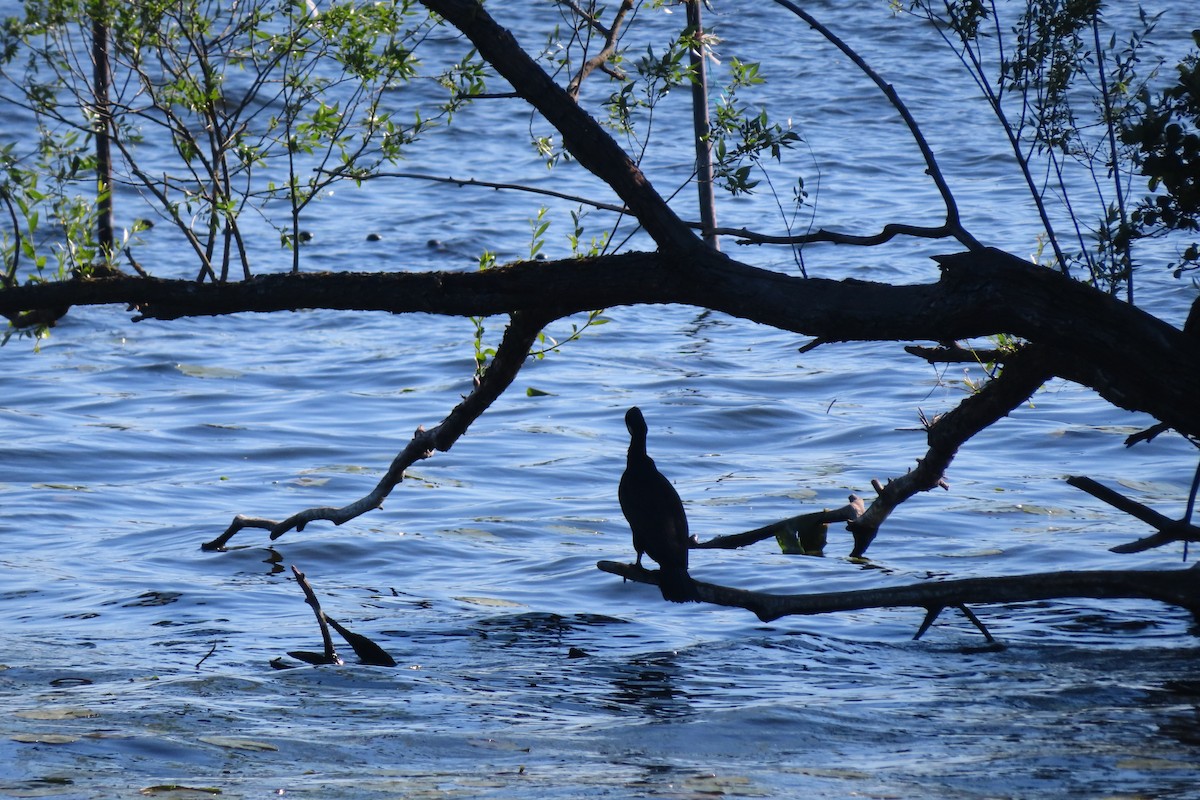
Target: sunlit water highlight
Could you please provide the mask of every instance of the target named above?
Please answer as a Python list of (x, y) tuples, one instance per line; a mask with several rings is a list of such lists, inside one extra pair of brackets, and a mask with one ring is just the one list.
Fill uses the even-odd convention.
[[(451, 451), (416, 465), (382, 510), (339, 528), (318, 524), (274, 542), (246, 530), (221, 554), (199, 550), (238, 513), (280, 517), (309, 505), (339, 505), (368, 491), (418, 424), (435, 424), (471, 385), (471, 326), (461, 320), (311, 312), (131, 325), (120, 308), (74, 310), (35, 355), (20, 341), (6, 347), (0, 407), (0, 599), (5, 621), (0, 646), (0, 796), (76, 798), (133, 796), (150, 787), (215, 788), (224, 796), (401, 797), (1194, 797), (1200, 723), (1200, 651), (1186, 614), (1143, 602), (1066, 601), (977, 609), (1007, 649), (982, 653), (976, 630), (949, 612), (916, 644), (917, 611), (872, 611), (761, 624), (740, 610), (667, 606), (654, 590), (596, 571), (595, 561), (633, 556), (615, 497), (626, 441), (621, 414), (635, 403), (647, 412), (651, 452), (685, 498), (693, 530), (706, 539), (870, 493), (870, 480), (900, 474), (924, 449), (916, 409), (931, 415), (957, 404), (977, 371), (935, 370), (902, 355), (899, 346), (849, 345), (798, 354), (798, 338), (692, 308), (610, 309), (611, 323), (523, 371), (514, 386)], [(1079, 388), (1058, 382), (962, 451), (948, 475), (952, 490), (914, 499), (892, 518), (864, 565), (848, 562), (849, 536), (833, 529), (827, 558), (783, 557), (771, 547), (694, 554), (695, 575), (719, 583), (780, 592), (866, 588), (932, 579), (1067, 569), (1176, 566), (1177, 551), (1118, 557), (1107, 548), (1146, 533), (1060, 481), (1081, 472), (1175, 515), (1183, 506), (1195, 451), (1167, 438), (1127, 451), (1122, 438), (1148, 421), (1115, 411)], [(740, 8), (725, 15), (727, 47), (796, 48), (796, 62), (767, 69), (771, 98), (795, 98), (793, 112), (825, 165), (821, 224), (866, 227), (898, 217), (936, 221), (941, 211), (902, 132), (884, 126), (875, 94), (814, 79), (818, 45), (780, 11)], [(509, 259), (526, 255), (533, 201), (396, 183), (319, 206), (307, 259), (310, 269), (470, 268), (484, 246)], [(923, 32), (866, 9), (841, 25), (933, 126), (975, 235), (1020, 253), (1032, 249), (1030, 218), (1008, 166), (974, 137), (986, 122), (944, 98), (966, 90)], [(536, 157), (503, 149), (505, 131), (524, 143), (527, 118), (485, 104), (463, 122), (461, 151), (422, 153), (422, 172), (464, 175), (463, 152), (479, 157), (479, 176), (503, 180), (544, 173)], [(286, 567), (303, 569), (333, 616), (384, 645), (401, 666), (271, 669), (288, 650), (320, 649), (313, 619)], [(816, 248), (805, 255), (811, 273), (882, 280), (931, 281), (938, 244), (901, 243), (887, 254)], [(1153, 277), (1148, 265), (1143, 302), (1168, 319), (1181, 320), (1195, 289)], [(775, 217), (766, 198), (731, 203), (725, 225)], [(174, 270), (156, 228), (138, 257), (162, 275)], [(867, 142), (848, 154), (838, 132), (876, 129), (896, 145)], [(735, 256), (786, 268), (789, 256), (736, 248)], [(549, 256), (565, 255), (562, 229), (552, 228)], [(157, 796), (203, 796), (160, 788)]]

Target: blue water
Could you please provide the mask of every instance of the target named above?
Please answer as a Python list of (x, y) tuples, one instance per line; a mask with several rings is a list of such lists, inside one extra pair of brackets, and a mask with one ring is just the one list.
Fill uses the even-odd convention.
[[(598, 559), (633, 559), (615, 495), (627, 440), (622, 413), (640, 405), (651, 426), (650, 449), (676, 484), (701, 538), (738, 531), (871, 494), (870, 481), (902, 474), (925, 450), (916, 409), (931, 415), (955, 407), (980, 371), (930, 367), (903, 354), (900, 345), (846, 344), (799, 354), (803, 338), (679, 305), (609, 309), (609, 322), (544, 360), (529, 362), (512, 387), (450, 451), (410, 469), (382, 509), (339, 527), (317, 523), (272, 542), (260, 530), (237, 535), (226, 552), (201, 551), (238, 513), (279, 518), (310, 506), (343, 505), (370, 490), (417, 426), (435, 424), (471, 388), (474, 330), (468, 321), (438, 317), (303, 312), (132, 324), (120, 307), (73, 310), (36, 351), (19, 341), (0, 351), (0, 796), (104, 798), (168, 786), (218, 789), (226, 797), (1193, 797), (1200, 741), (1200, 648), (1189, 616), (1150, 602), (1063, 601), (975, 609), (1006, 647), (985, 653), (974, 627), (949, 611), (920, 642), (910, 641), (921, 615), (912, 609), (784, 619), (766, 626), (744, 611), (663, 603), (653, 587), (623, 582), (596, 569)], [(1108, 548), (1149, 531), (1061, 482), (1083, 473), (1172, 515), (1182, 513), (1196, 452), (1168, 436), (1127, 451), (1122, 439), (1148, 422), (1059, 380), (966, 447), (949, 470), (950, 490), (916, 497), (891, 518), (864, 563), (849, 561), (850, 538), (835, 525), (825, 558), (782, 557), (769, 542), (742, 551), (695, 551), (692, 570), (699, 579), (774, 592), (858, 589), (944, 578), (1101, 568), (1179, 566), (1178, 548), (1134, 556), (1111, 555)], [(822, 163), (818, 224), (871, 231), (884, 221), (939, 221), (937, 197), (884, 105), (859, 79), (829, 67), (826, 51), (786, 14), (763, 5), (729, 4), (720, 22), (724, 53), (783, 48), (762, 95), (793, 117), (813, 149), (795, 155), (800, 170)], [(315, 236), (303, 254), (305, 269), (471, 269), (482, 248), (504, 260), (528, 255), (530, 219), (542, 200), (417, 182), (376, 182), (357, 192), (340, 188), (304, 220)], [(926, 119), (974, 235), (990, 244), (1032, 253), (1036, 227), (1002, 152), (967, 87), (921, 27), (891, 20), (885, 9), (862, 7), (838, 26)], [(589, 188), (581, 175), (548, 173), (526, 146), (529, 118), (510, 101), (479, 103), (461, 121), (453, 146), (424, 148), (413, 155), (413, 171)], [(305, 572), (331, 615), (384, 646), (400, 664), (274, 670), (270, 662), (321, 645), (289, 567)], [(809, 274), (895, 281), (929, 281), (937, 274), (928, 257), (954, 246), (936, 242), (900, 242), (885, 252), (811, 247), (804, 253)], [(1178, 321), (1196, 293), (1162, 273), (1163, 253), (1147, 254), (1141, 302), (1164, 318)], [(156, 274), (191, 274), (167, 231), (158, 225), (137, 254)], [(720, 223), (778, 229), (770, 197), (724, 203)], [(663, 150), (649, 153), (652, 179), (665, 190), (686, 171), (687, 155)], [(739, 259), (795, 270), (788, 253), (724, 244)], [(262, 271), (286, 271), (289, 261), (268, 236), (254, 249)], [(546, 252), (567, 254), (568, 221), (551, 227)], [(196, 797), (197, 791), (158, 788), (153, 796)], [(831, 3), (811, 9), (839, 24)]]

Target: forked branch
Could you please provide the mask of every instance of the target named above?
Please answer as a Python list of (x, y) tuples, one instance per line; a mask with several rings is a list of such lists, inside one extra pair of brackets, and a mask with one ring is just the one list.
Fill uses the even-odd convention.
[(981, 250), (983, 245), (963, 227), (957, 204), (939, 167), (932, 149), (914, 118), (893, 87), (882, 78), (856, 51), (810, 14), (789, 0), (774, 0), (777, 4), (796, 15), (838, 49), (848, 58), (876, 85), (900, 115), (919, 149), (926, 164), (926, 169), (942, 198), (946, 208), (946, 218), (943, 235), (952, 236), (971, 251)]
[(568, 6), (588, 25), (605, 38), (602, 49), (586, 60), (568, 85), (567, 90), (572, 98), (577, 99), (583, 81), (597, 69), (603, 69), (615, 73), (614, 69), (608, 65), (608, 61), (615, 51), (626, 16), (634, 7), (633, 0), (623, 0), (611, 24), (606, 27), (591, 13), (581, 8), (575, 2), (568, 2)]
[(1200, 527), (1191, 524), (1187, 516), (1179, 520), (1171, 519), (1148, 507), (1098, 483), (1090, 478), (1078, 476), (1071, 476), (1066, 479), (1067, 484), (1084, 491), (1119, 510), (1140, 520), (1155, 528), (1158, 532), (1150, 536), (1110, 548), (1111, 552), (1125, 554), (1140, 552), (1176, 542), (1200, 542)]

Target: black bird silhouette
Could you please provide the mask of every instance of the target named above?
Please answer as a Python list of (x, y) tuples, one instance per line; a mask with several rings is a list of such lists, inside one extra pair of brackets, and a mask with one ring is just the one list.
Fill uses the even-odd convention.
[(639, 567), (644, 552), (660, 565), (660, 588), (664, 599), (675, 602), (698, 601), (696, 588), (688, 573), (688, 557), (689, 537), (687, 518), (678, 494), (668, 479), (659, 472), (646, 450), (648, 428), (640, 408), (634, 407), (626, 411), (625, 422), (631, 437), (626, 468), (621, 478), (618, 492), (621, 509), (630, 526)]

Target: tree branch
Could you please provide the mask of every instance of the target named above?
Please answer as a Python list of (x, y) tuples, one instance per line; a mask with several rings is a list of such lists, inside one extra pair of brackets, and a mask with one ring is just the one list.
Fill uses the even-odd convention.
[(305, 574), (293, 566), (292, 571), (305, 596), (305, 601), (312, 609), (318, 623), (323, 644), (323, 652), (319, 654), (305, 651), (294, 651), (288, 653), (294, 657), (311, 664), (326, 664), (343, 665), (343, 661), (336, 651), (324, 613), (321, 608), (319, 601), (306, 579)]
[(605, 39), (602, 49), (584, 63), (568, 85), (567, 92), (572, 98), (577, 100), (582, 83), (592, 72), (604, 65), (615, 50), (624, 19), (634, 6), (633, 0), (622, 0), (612, 23), (606, 28), (593, 16), (585, 11), (572, 1), (568, 3), (569, 7), (589, 25), (599, 32)]
[(1093, 288), (995, 249), (937, 257), (943, 275), (937, 283), (894, 286), (880, 283), (793, 277), (745, 265), (702, 247), (691, 256), (689, 271), (675, 270), (660, 254), (640, 253), (556, 261), (520, 262), (490, 270), (469, 272), (325, 273), (263, 276), (247, 281), (217, 285), (143, 278), (97, 279), (22, 286), (0, 290), (0, 312), (122, 302), (139, 308), (144, 319), (315, 308), (485, 316), (524, 311), (547, 320), (595, 309), (650, 303), (676, 303), (705, 308), (831, 342), (844, 341), (953, 341), (1003, 333), (1040, 345), (1053, 373), (1093, 388), (1117, 407), (1148, 413), (1186, 435), (1200, 436), (1200, 341), (1137, 308)]
[[(368, 175), (364, 175), (360, 179), (365, 181), (380, 178), (396, 178), (422, 180), (438, 183), (446, 183), (461, 187), (479, 187), (497, 190), (515, 191), (552, 197), (621, 214), (630, 214), (630, 210), (625, 206), (597, 201), (584, 197), (533, 186), (485, 181), (476, 179), (458, 179), (448, 176), (437, 176), (419, 173), (405, 172), (378, 172)], [(700, 223), (686, 223), (692, 228), (701, 228)]]
[(511, 33), (496, 22), (477, 0), (422, 0), (423, 4), (463, 32), (490, 65), (561, 134), (565, 146), (579, 163), (609, 185), (629, 208), (650, 236), (673, 263), (687, 264), (688, 254), (705, 247), (671, 209), (634, 162), (599, 123), (582, 109), (565, 89), (557, 85), (519, 45)]
[(323, 520), (339, 525), (382, 506), (384, 500), (404, 477), (404, 470), (415, 462), (432, 456), (435, 451), (448, 451), (467, 429), (508, 387), (519, 371), (545, 322), (545, 318), (517, 312), (512, 317), (492, 360), (472, 391), (450, 413), (441, 423), (429, 430), (418, 428), (409, 443), (394, 459), (387, 472), (370, 493), (344, 507), (315, 507), (296, 513), (282, 521), (238, 515), (224, 533), (201, 547), (205, 550), (223, 549), (232, 537), (245, 528), (268, 529), (272, 541), (292, 529), (300, 531), (312, 521)]
[(920, 226), (896, 223), (885, 224), (879, 233), (865, 235), (844, 233), (822, 229), (807, 234), (779, 235), (757, 233), (746, 228), (715, 228), (714, 233), (718, 235), (735, 237), (735, 243), (741, 245), (830, 243), (834, 244), (858, 246), (876, 246), (887, 242), (899, 236), (907, 236), (930, 239), (959, 238), (959, 230), (952, 225), (930, 226)]
[(1200, 542), (1200, 527), (1189, 524), (1187, 519), (1173, 520), (1089, 478), (1080, 476), (1070, 476), (1065, 480), (1069, 485), (1082, 490), (1119, 510), (1136, 518), (1156, 529), (1158, 533), (1138, 540), (1110, 548), (1111, 552), (1125, 554), (1141, 552), (1175, 542)]
[(851, 60), (880, 90), (900, 115), (918, 147), (926, 163), (926, 169), (943, 199), (946, 209), (945, 229), (965, 247), (972, 251), (982, 249), (983, 245), (970, 234), (962, 224), (957, 204), (942, 173), (931, 148), (912, 115), (893, 87), (889, 84), (852, 48), (810, 14), (788, 0), (774, 0), (777, 4), (799, 17)]
[[(1183, 570), (1102, 571), (1065, 571), (1030, 575), (934, 581), (914, 585), (863, 590), (789, 595), (775, 595), (695, 581), (700, 601), (728, 607), (745, 608), (765, 623), (790, 615), (808, 615), (875, 608), (914, 607), (937, 609), (984, 603), (1015, 603), (1064, 598), (1149, 599), (1184, 608), (1200, 616), (1200, 568), (1199, 564)], [(637, 582), (658, 585), (658, 572), (621, 562), (601, 561), (596, 564), (600, 570)]]
[(801, 545), (805, 538), (804, 533), (811, 530), (816, 526), (826, 526), (832, 522), (847, 522), (857, 519), (864, 512), (864, 503), (856, 495), (851, 494), (847, 505), (833, 511), (827, 510), (794, 516), (753, 530), (741, 533), (718, 536), (703, 542), (692, 540), (691, 549), (736, 549), (754, 544), (765, 539), (774, 538), (789, 542), (793, 539), (799, 539)]
[(955, 408), (930, 423), (927, 430), (929, 447), (925, 456), (917, 461), (917, 468), (884, 484), (873, 481), (878, 496), (862, 516), (848, 523), (847, 527), (853, 535), (855, 544), (851, 557), (862, 557), (877, 534), (879, 527), (898, 506), (917, 493), (927, 491), (944, 484), (943, 479), (946, 470), (961, 446), (973, 436), (998, 421), (1024, 402), (1053, 375), (1037, 348), (1027, 347), (1009, 358), (1002, 372)]

